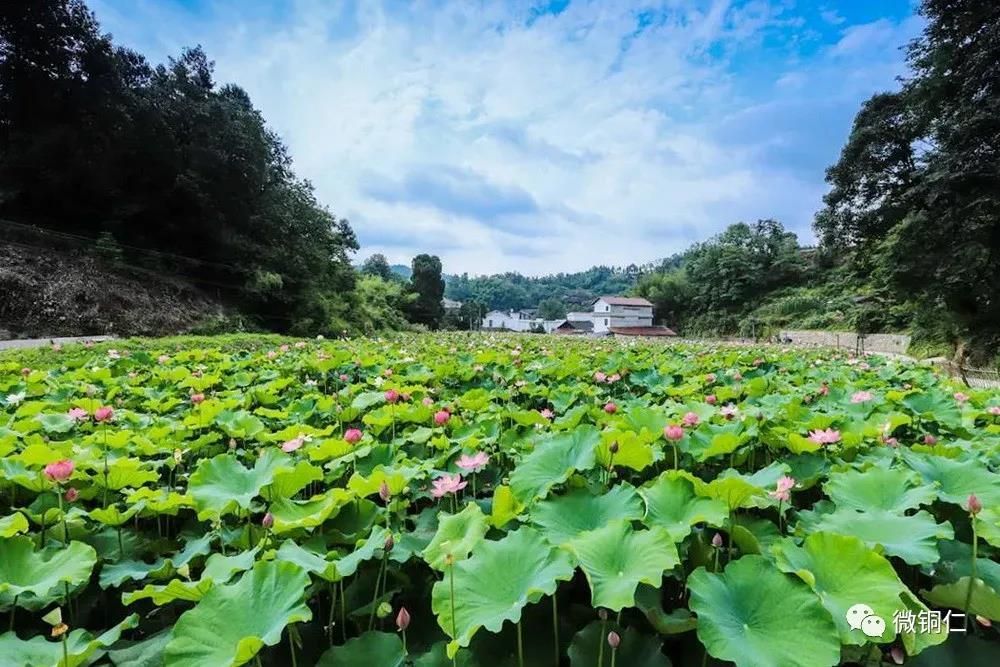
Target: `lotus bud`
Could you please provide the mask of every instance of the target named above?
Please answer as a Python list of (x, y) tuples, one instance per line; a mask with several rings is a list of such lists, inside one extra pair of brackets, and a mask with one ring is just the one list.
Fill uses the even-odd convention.
[(75, 488), (71, 487), (67, 489), (64, 495), (66, 501), (71, 503), (76, 501), (79, 496), (79, 491)]
[(394, 547), (394, 539), (391, 533), (386, 538), (384, 542), (383, 548), (385, 553), (388, 553), (392, 551)]
[(615, 414), (617, 411), (617, 405), (613, 402), (610, 401), (604, 405), (603, 410), (608, 414)]
[(349, 379), (348, 375), (346, 374), (340, 374), (339, 376), (339, 380), (346, 383)]
[(396, 617), (396, 625), (399, 630), (405, 632), (409, 625), (411, 618), (409, 613), (405, 607), (401, 607)]
[(663, 434), (666, 439), (675, 441), (683, 439), (684, 433), (683, 428), (679, 425), (671, 424), (664, 427)]
[(977, 515), (983, 508), (982, 503), (975, 494), (970, 494), (967, 500), (967, 508), (969, 512), (973, 517)]
[(621, 643), (621, 639), (617, 632), (612, 630), (608, 633), (607, 637), (607, 641), (609, 645), (612, 649), (617, 649)]
[(235, 438), (230, 438), (229, 442), (228, 443), (228, 449), (232, 450), (236, 449), (237, 445)]
[(197, 393), (192, 395), (191, 395), (190, 399), (192, 403), (196, 405), (202, 403), (205, 399), (204, 393)]
[(616, 440), (615, 442), (614, 440), (609, 447), (609, 452), (613, 455), (618, 453), (619, 449), (619, 445)]
[(94, 411), (94, 418), (97, 422), (101, 422), (108, 421), (112, 419), (114, 415), (114, 409), (108, 406), (103, 406)]
[(723, 545), (723, 540), (720, 533), (715, 533), (711, 541), (713, 547), (717, 548), (721, 548)]
[(890, 656), (894, 664), (900, 665), (904, 664), (905, 660), (905, 654), (902, 648), (898, 646), (893, 646), (890, 650)]
[(392, 495), (387, 483), (384, 479), (379, 488), (378, 494), (381, 500), (387, 504), (390, 500)]
[(937, 443), (937, 439), (934, 435), (926, 434), (923, 438), (924, 444), (932, 446)]
[(266, 529), (270, 529), (274, 523), (274, 518), (272, 512), (267, 512), (263, 517), (261, 521), (261, 525)]
[(604, 608), (599, 608), (598, 611), (598, 615), (601, 621), (606, 621), (608, 617), (607, 610)]

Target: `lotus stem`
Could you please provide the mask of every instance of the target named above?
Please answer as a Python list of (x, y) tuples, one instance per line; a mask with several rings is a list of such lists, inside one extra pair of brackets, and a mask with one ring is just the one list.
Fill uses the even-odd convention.
[(109, 473), (107, 434), (107, 427), (102, 422), (102, 431), (104, 443), (103, 450), (103, 455), (104, 463), (103, 474), (104, 482), (102, 494), (102, 503), (104, 508), (107, 508), (107, 497)]
[(606, 622), (606, 617), (602, 619), (601, 626), (601, 630), (598, 642), (599, 647), (598, 650), (598, 654), (597, 667), (603, 667), (603, 657), (605, 641), (607, 620)]
[(69, 541), (68, 524), (67, 526), (66, 516), (63, 510), (63, 496), (61, 487), (56, 487), (56, 493), (58, 501), (58, 505), (64, 530), (64, 544), (68, 546)]
[(779, 499), (778, 506), (778, 514), (779, 532), (783, 534), (784, 532), (783, 520), (782, 505), (782, 500)]
[(401, 633), (403, 648), (404, 655), (408, 655), (406, 635), (406, 631), (402, 629)]
[(517, 637), (518, 659), (518, 663), (519, 667), (524, 667), (523, 646), (523, 642), (522, 623), (520, 618), (517, 623)]
[(343, 578), (339, 582), (341, 616), (342, 636), (343, 641), (347, 641), (346, 632), (346, 597), (344, 591)]
[(288, 638), (291, 657), (291, 663), (292, 667), (297, 667), (297, 660), (295, 646), (295, 642), (293, 634), (293, 626), (289, 626)]
[[(457, 622), (455, 614), (455, 601), (454, 578), (454, 561), (450, 553), (447, 558), (449, 565), (450, 593), (450, 600), (452, 623), (452, 638), (457, 641)], [(452, 661), (453, 666), (457, 664), (456, 658), (453, 656)], [(520, 626), (518, 623), (518, 629), (520, 633)]]
[(554, 638), (554, 665), (558, 667), (560, 662), (560, 647), (559, 636), (558, 619), (557, 596), (557, 591), (554, 591), (552, 598), (552, 618)]
[(334, 618), (337, 600), (336, 587), (333, 582), (328, 582), (328, 590), (330, 597), (330, 604), (327, 627), (328, 640), (331, 647), (333, 646), (333, 632)]
[(965, 615), (964, 622), (965, 630), (967, 634), (970, 626), (969, 617), (973, 587), (977, 577), (978, 536), (977, 532), (975, 515), (971, 517), (972, 537), (971, 574), (966, 594), (964, 606)]
[(61, 637), (62, 648), (63, 656), (63, 665), (67, 667), (71, 664), (70, 663), (68, 657), (67, 637), (66, 636), (67, 633), (64, 632)]
[(383, 556), (376, 579), (371, 611), (368, 626), (369, 631), (373, 629), (376, 610), (376, 605), (378, 598), (380, 583), (385, 572), (387, 556), (383, 551)]
[(612, 647), (611, 660), (611, 667), (615, 667), (616, 665), (617, 649), (616, 647)]
[(15, 595), (12, 603), (10, 616), (9, 621), (9, 631), (13, 632), (14, 627), (16, 612), (17, 607), (18, 595)]

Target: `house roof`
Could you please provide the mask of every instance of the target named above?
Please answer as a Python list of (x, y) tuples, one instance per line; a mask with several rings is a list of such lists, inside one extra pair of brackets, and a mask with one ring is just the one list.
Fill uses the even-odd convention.
[(556, 330), (569, 331), (571, 330), (576, 331), (593, 331), (593, 321), (566, 320), (556, 328)]
[(565, 319), (572, 321), (591, 321), (593, 316), (593, 312), (587, 311), (571, 311), (573, 312), (568, 312)]
[(648, 327), (610, 327), (609, 330), (612, 334), (623, 336), (631, 336), (670, 337), (677, 336), (676, 332), (666, 327), (658, 326), (650, 326)]
[(641, 306), (652, 307), (653, 304), (644, 298), (634, 297), (601, 296), (594, 300), (595, 304), (597, 300), (602, 300), (610, 305), (629, 306)]

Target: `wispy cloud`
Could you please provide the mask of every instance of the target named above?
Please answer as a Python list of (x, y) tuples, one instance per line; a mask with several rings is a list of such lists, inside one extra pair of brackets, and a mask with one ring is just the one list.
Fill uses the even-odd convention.
[(351, 220), (364, 247), (361, 256), (382, 251), (393, 261), (407, 262), (416, 252), (440, 253), (448, 271), (540, 273), (584, 268), (595, 263), (627, 264), (664, 257), (741, 219), (777, 216), (808, 240), (810, 222), (824, 189), (822, 167), (834, 160), (860, 100), (889, 85), (902, 66), (898, 47), (918, 29), (905, 0), (886, 19), (840, 22), (801, 12), (783, 0), (710, 0), (526, 2), (342, 2), (248, 3), (181, 0), (91, 0), (99, 19), (123, 41), (159, 61), (186, 45), (202, 43), (217, 65), (217, 79), (241, 83), (290, 147), (298, 173), (314, 182), (321, 200)]

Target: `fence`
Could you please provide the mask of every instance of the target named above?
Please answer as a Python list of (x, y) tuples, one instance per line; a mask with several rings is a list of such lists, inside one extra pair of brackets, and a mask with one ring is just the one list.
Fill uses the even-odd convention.
[(946, 372), (953, 377), (961, 379), (968, 387), (977, 388), (996, 388), (1000, 387), (1000, 370), (994, 369), (980, 369), (963, 366), (952, 361), (941, 361), (938, 365)]

